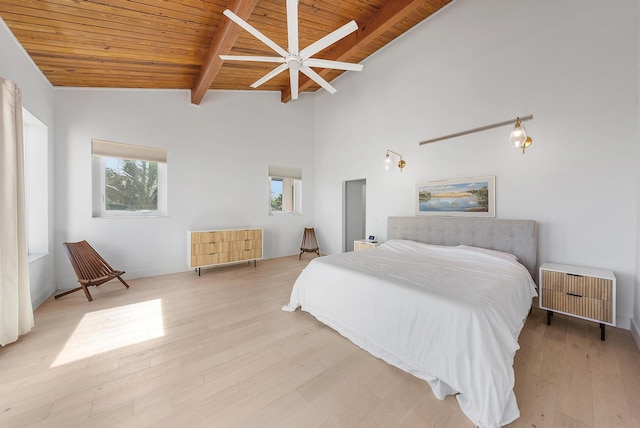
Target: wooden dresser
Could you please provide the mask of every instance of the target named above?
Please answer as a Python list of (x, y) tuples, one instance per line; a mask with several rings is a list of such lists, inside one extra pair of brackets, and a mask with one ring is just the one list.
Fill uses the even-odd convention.
[(553, 312), (557, 312), (600, 323), (601, 333), (601, 340), (605, 340), (604, 325), (616, 326), (616, 279), (612, 271), (605, 270), (548, 263), (544, 263), (540, 268), (540, 308), (547, 310), (547, 324), (550, 325), (550, 318)]
[(208, 267), (218, 265), (242, 262), (255, 262), (263, 258), (263, 229), (259, 228), (252, 229), (232, 229), (187, 231), (187, 255), (189, 267), (197, 270), (199, 275), (201, 267)]

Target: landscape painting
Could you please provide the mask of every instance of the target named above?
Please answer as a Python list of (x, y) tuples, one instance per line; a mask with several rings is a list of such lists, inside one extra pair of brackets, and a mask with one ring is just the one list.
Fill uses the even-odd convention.
[(457, 216), (474, 216), (495, 217), (495, 176), (478, 177), (416, 183), (416, 215)]

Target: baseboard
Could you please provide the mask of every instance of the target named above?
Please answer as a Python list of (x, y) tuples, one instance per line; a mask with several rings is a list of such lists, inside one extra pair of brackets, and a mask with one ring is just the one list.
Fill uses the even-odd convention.
[(631, 321), (631, 323), (630, 330), (633, 338), (634, 338), (636, 345), (640, 351), (640, 328), (636, 322), (632, 317)]
[(34, 311), (43, 303), (50, 297), (54, 294), (54, 291), (50, 290), (46, 290), (34, 299), (32, 299), (32, 307)]

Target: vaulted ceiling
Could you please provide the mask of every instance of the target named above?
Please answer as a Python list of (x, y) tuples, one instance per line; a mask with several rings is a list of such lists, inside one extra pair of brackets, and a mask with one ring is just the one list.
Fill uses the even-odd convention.
[[(221, 61), (219, 54), (273, 56), (273, 51), (223, 15), (224, 9), (230, 9), (285, 49), (287, 45), (287, 24), (284, 0), (1, 0), (0, 15), (24, 48), (52, 85), (63, 87), (90, 87), (190, 89), (192, 102), (199, 105), (208, 89), (252, 90), (250, 85), (273, 69), (274, 64), (253, 62)], [(299, 0), (299, 46), (305, 47), (352, 20), (358, 24), (358, 30), (320, 52), (314, 57), (325, 59), (358, 63), (454, 0)], [(261, 90), (280, 91), (283, 103), (291, 99), (288, 73), (282, 73), (261, 86)], [(315, 92), (320, 87), (305, 76), (300, 76), (300, 92)], [(329, 82), (344, 71), (316, 68), (319, 74)]]

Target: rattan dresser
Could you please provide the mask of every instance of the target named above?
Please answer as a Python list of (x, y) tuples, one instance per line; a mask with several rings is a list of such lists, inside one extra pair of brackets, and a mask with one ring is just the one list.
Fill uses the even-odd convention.
[(540, 268), (540, 308), (547, 310), (547, 324), (550, 325), (551, 316), (556, 312), (600, 323), (601, 333), (601, 340), (605, 340), (605, 325), (616, 326), (616, 279), (612, 271), (549, 263), (544, 263)]
[(188, 264), (190, 268), (195, 268), (200, 276), (200, 269), (204, 267), (241, 262), (255, 262), (263, 258), (263, 229), (258, 228), (254, 229), (235, 229), (187, 231), (187, 246)]

